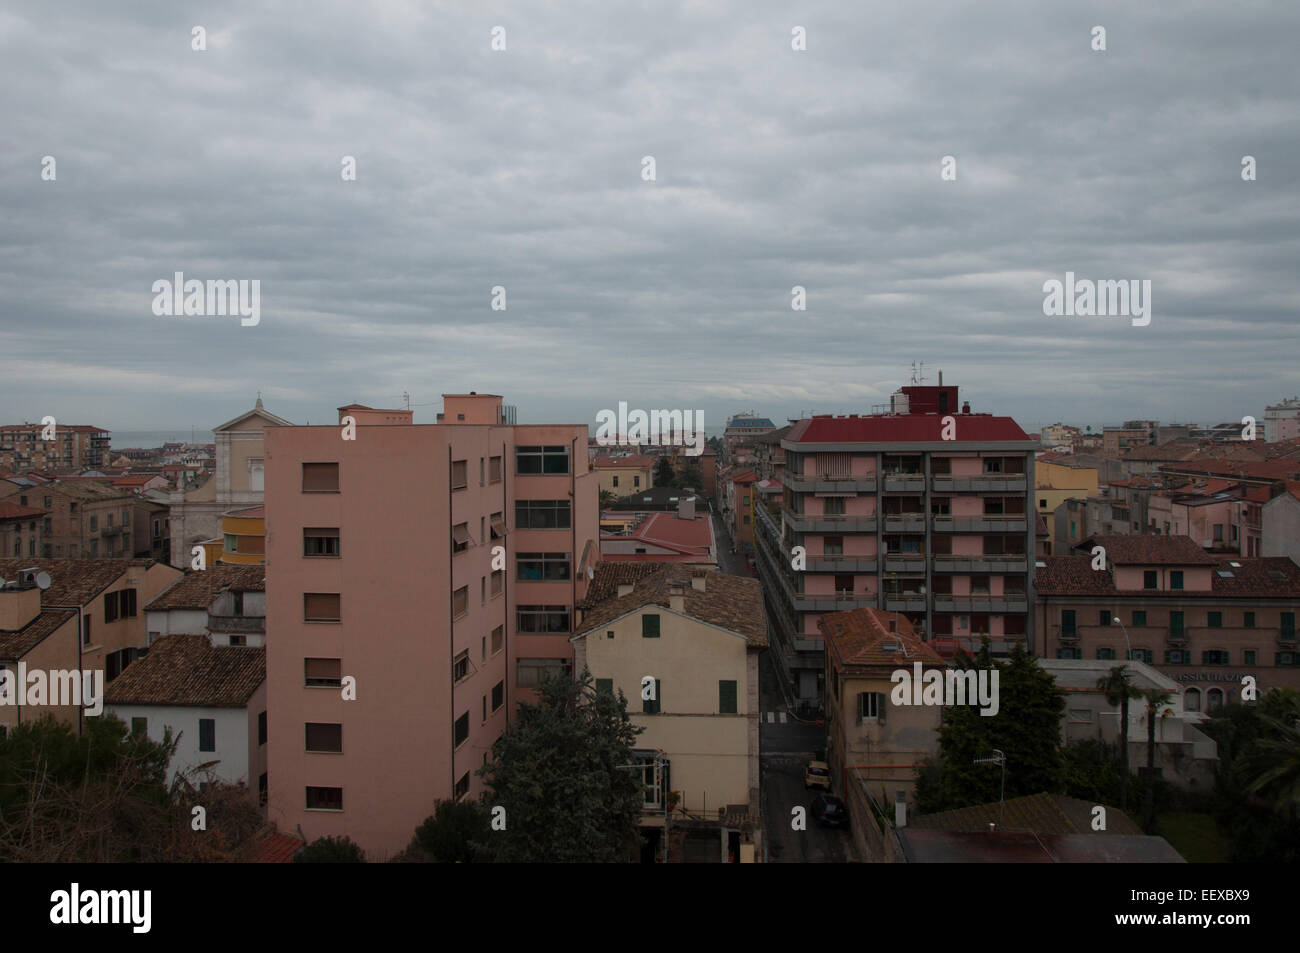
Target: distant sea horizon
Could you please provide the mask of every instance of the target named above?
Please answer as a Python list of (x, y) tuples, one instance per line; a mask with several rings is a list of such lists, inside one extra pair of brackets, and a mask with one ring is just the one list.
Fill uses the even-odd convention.
[(112, 449), (118, 451), (129, 448), (144, 449), (158, 448), (167, 443), (180, 443), (211, 444), (216, 442), (212, 430), (183, 430), (121, 431), (110, 431)]

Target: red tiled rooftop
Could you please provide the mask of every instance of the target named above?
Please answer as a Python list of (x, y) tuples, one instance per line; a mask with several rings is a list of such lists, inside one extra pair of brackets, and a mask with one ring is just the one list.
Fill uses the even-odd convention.
[[(910, 621), (904, 615), (874, 608), (858, 608), (823, 615), (818, 623), (836, 668), (841, 671), (851, 668), (909, 668), (918, 660), (924, 665), (942, 666), (946, 664), (940, 655), (917, 636)], [(892, 622), (896, 627), (896, 631), (889, 630)]]
[(1179, 535), (1161, 536), (1145, 534), (1136, 535), (1099, 535), (1091, 537), (1079, 546), (1090, 551), (1095, 546), (1104, 546), (1107, 560), (1117, 565), (1159, 565), (1172, 566), (1213, 564), (1214, 558), (1189, 537)]
[(148, 705), (206, 707), (243, 707), (266, 678), (265, 649), (228, 646), (213, 646), (206, 635), (173, 634), (160, 637), (151, 644), (148, 655), (132, 663), (106, 689), (105, 702), (112, 705)]
[[(820, 416), (803, 419), (794, 424), (786, 440), (795, 443), (841, 443), (939, 442), (942, 438), (944, 415), (937, 414), (890, 414), (849, 417)], [(1010, 418), (979, 414), (953, 414), (956, 422), (956, 443), (1023, 441), (1028, 444), (1036, 442)]]
[(1195, 598), (1300, 598), (1300, 567), (1288, 557), (1212, 558), (1211, 590), (1120, 590), (1115, 587), (1112, 574), (1108, 571), (1096, 571), (1091, 569), (1091, 556), (1052, 556), (1039, 560), (1045, 564), (1036, 569), (1035, 589), (1042, 596), (1114, 596), (1168, 599)]
[(649, 456), (637, 454), (627, 456), (615, 457), (602, 455), (594, 458), (591, 466), (598, 468), (651, 468), (655, 463)]
[(6, 501), (0, 501), (0, 520), (13, 519), (25, 519), (41, 517), (50, 511), (47, 510), (23, 505)]

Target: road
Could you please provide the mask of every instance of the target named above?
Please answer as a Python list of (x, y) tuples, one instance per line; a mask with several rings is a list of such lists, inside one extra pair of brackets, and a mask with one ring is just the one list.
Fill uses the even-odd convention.
[[(825, 729), (813, 723), (801, 723), (791, 712), (771, 659), (766, 651), (760, 656), (760, 792), (768, 862), (833, 863), (853, 860), (850, 835), (846, 831), (822, 828), (811, 816), (811, 801), (816, 792), (804, 789), (804, 770), (816, 751), (825, 745)], [(731, 554), (732, 541), (720, 519), (714, 514), (714, 525), (718, 546), (719, 570), (737, 575), (746, 575), (744, 556)], [(792, 827), (794, 807), (805, 807), (805, 829), (799, 832)]]

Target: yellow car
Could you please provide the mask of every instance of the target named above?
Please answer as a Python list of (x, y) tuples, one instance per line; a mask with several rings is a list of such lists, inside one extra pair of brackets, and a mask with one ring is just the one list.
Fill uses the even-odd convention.
[(814, 787), (819, 787), (827, 791), (831, 790), (831, 773), (827, 764), (820, 761), (813, 761), (808, 764), (805, 774), (805, 788), (810, 789)]

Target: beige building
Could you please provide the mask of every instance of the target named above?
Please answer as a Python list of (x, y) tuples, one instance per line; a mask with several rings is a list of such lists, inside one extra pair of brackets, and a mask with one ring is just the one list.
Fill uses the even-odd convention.
[(713, 824), (722, 857), (744, 858), (754, 850), (750, 836), (759, 816), (759, 651), (767, 644), (761, 590), (757, 580), (715, 572), (703, 572), (672, 564), (601, 564), (583, 618), (574, 637), (575, 671), (590, 670), (598, 690), (619, 691), (627, 698), (633, 724), (645, 729), (638, 739), (638, 756), (648, 764), (644, 828), (664, 827), (666, 806), (673, 805), (669, 826)]
[[(58, 481), (36, 484), (22, 478), (15, 480), (0, 480), (0, 499), (24, 507), (35, 507), (47, 511), (41, 520), (41, 539), (34, 553), (42, 558), (90, 558), (131, 556), (134, 551), (132, 528), (134, 497), (129, 493), (106, 484), (88, 480)], [(30, 535), (21, 554), (14, 554), (11, 549), (3, 555), (31, 555), (32, 545)]]
[(599, 474), (599, 489), (602, 493), (607, 491), (618, 497), (622, 497), (650, 488), (653, 484), (653, 460), (648, 456), (639, 454), (619, 457), (597, 456), (592, 460), (592, 469)]
[(1035, 504), (1037, 512), (1047, 517), (1053, 514), (1068, 499), (1095, 498), (1099, 496), (1099, 476), (1095, 467), (1080, 464), (1067, 455), (1047, 459), (1040, 456), (1034, 463), (1035, 489)]
[(221, 517), (233, 509), (262, 505), (264, 496), (265, 458), (263, 431), (266, 426), (292, 426), (291, 422), (266, 412), (259, 397), (253, 409), (215, 428), (216, 452), (216, 473), (202, 485), (190, 490), (178, 489), (164, 499), (170, 504), (171, 556), (172, 566), (187, 567), (191, 564), (191, 548), (199, 543), (212, 540), (221, 534)]

